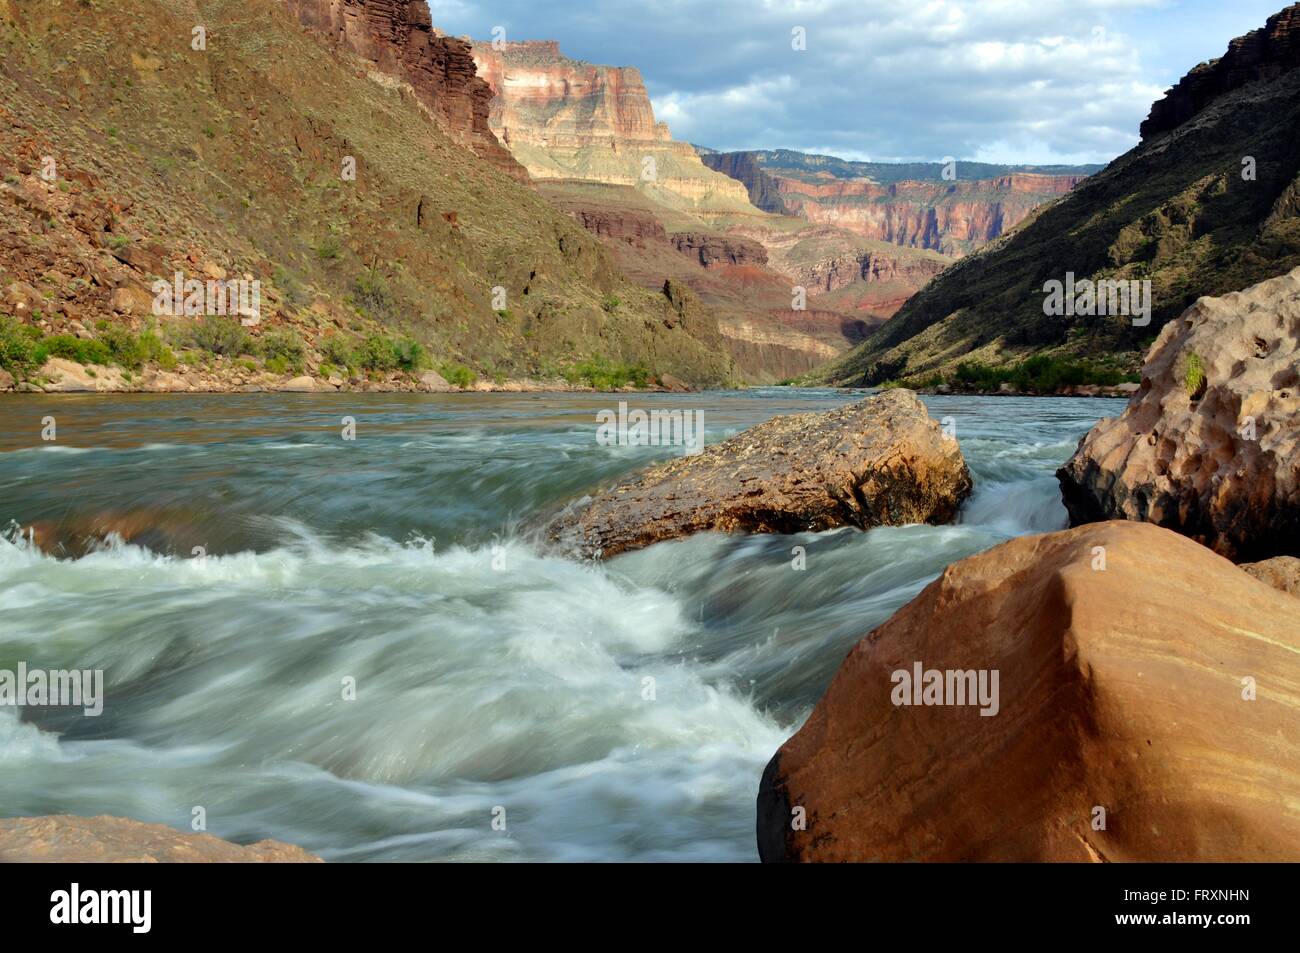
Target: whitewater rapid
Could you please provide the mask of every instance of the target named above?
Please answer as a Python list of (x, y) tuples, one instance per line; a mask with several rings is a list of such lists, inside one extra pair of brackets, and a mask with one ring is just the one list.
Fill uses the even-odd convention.
[[(42, 554), (17, 530), (0, 540), (0, 663), (104, 670), (108, 702), (98, 719), (55, 708), (0, 709), (0, 816), (61, 813), (122, 815), (187, 829), (200, 808), (209, 832), (243, 842), (269, 837), (297, 844), (330, 860), (754, 860), (754, 795), (764, 763), (805, 717), (852, 644), (917, 593), (949, 563), (1015, 535), (1059, 528), (1065, 519), (1052, 473), (1095, 419), (1120, 405), (1087, 399), (930, 398), (932, 415), (951, 415), (978, 488), (956, 524), (749, 538), (708, 535), (663, 544), (595, 566), (548, 553), (534, 541), (538, 518), (573, 496), (671, 451), (597, 446), (594, 415), (609, 396), (350, 397), (336, 408), (303, 398), (257, 395), (171, 402), (145, 398), (63, 404), (41, 397), (0, 425), (0, 522), (73, 524), (89, 514), (158, 512), (172, 528), (153, 546), (112, 540), (72, 559)], [(776, 413), (829, 408), (852, 396), (778, 389), (744, 393), (645, 397), (704, 410), (710, 443)], [(52, 408), (66, 420), (58, 449), (42, 446), (17, 424)], [(360, 419), (358, 446), (344, 446), (333, 425), (347, 406)], [(192, 538), (205, 541), (201, 559), (189, 554)]]

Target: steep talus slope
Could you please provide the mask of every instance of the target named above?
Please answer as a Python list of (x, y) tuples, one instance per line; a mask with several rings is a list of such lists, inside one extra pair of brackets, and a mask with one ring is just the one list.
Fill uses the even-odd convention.
[[(1262, 46), (1246, 37), (1233, 47), (1279, 53), (1275, 63), (1254, 65), (1260, 80), (1230, 87), (1174, 128), (1162, 131), (1171, 113), (1189, 112), (1190, 106), (1156, 105), (1146, 140), (1006, 237), (958, 263), (928, 285), (861, 346), (820, 373), (822, 380), (843, 383), (874, 383), (946, 369), (965, 358), (1000, 364), (1038, 352), (1117, 358), (1138, 366), (1142, 350), (1165, 323), (1203, 295), (1226, 294), (1300, 265), (1300, 71), (1290, 68), (1297, 18), (1294, 6), (1270, 19), (1263, 33), (1290, 35)], [(1044, 315), (1045, 281), (1065, 281), (1067, 273), (1083, 278), (1150, 281), (1152, 311), (1150, 325), (1133, 326), (1133, 315)], [(1185, 81), (1165, 100), (1188, 102)], [(1192, 75), (1219, 75), (1212, 66), (1198, 68)]]
[[(373, 3), (374, 11), (407, 9), (378, 44), (362, 43), (356, 2), (311, 4), (281, 0), (126, 0), (89, 7), (71, 0), (7, 0), (0, 20), (0, 291), (19, 281), (43, 298), (30, 321), (53, 333), (106, 320), (140, 329), (141, 313), (115, 315), (111, 301), (145, 295), (156, 277), (245, 275), (263, 282), (263, 319), (254, 336), (289, 325), (313, 348), (378, 329), (409, 334), (440, 359), (466, 362), (481, 373), (545, 375), (588, 356), (635, 363), (700, 384), (721, 383), (733, 374), (714, 320), (695, 303), (632, 284), (623, 277), (598, 239), (526, 186), (470, 150), (481, 99), (454, 44), (445, 44), (400, 2)], [(343, 37), (312, 24), (343, 9)], [(206, 28), (206, 50), (192, 48), (194, 25)], [(47, 156), (55, 162), (56, 179), (41, 179)], [(356, 160), (355, 180), (343, 173), (348, 157)]]

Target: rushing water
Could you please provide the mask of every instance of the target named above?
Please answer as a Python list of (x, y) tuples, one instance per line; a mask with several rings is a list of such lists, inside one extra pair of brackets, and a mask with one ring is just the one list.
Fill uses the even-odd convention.
[[(61, 708), (0, 708), (0, 816), (61, 813), (122, 815), (189, 829), (195, 807), (204, 808), (209, 832), (243, 842), (273, 836), (337, 860), (754, 860), (754, 798), (764, 763), (806, 716), (852, 643), (924, 588), (947, 564), (1018, 534), (1059, 529), (1066, 519), (1052, 474), (1097, 417), (1119, 411), (1120, 402), (1077, 399), (929, 397), (932, 415), (951, 418), (978, 487), (957, 524), (756, 537), (698, 536), (589, 566), (543, 551), (536, 527), (565, 501), (673, 450), (598, 446), (594, 413), (626, 398), (636, 406), (701, 408), (710, 443), (781, 412), (826, 409), (861, 395), (777, 389), (688, 395), (389, 395), (4, 398), (0, 405), (0, 519), (74, 542), (87, 526), (121, 526), (129, 538), (53, 558), (13, 530), (0, 543), (0, 668), (104, 669), (107, 701), (100, 718)], [(806, 570), (793, 569), (793, 546), (806, 548)], [(57, 440), (40, 439), (45, 417), (53, 416)], [(356, 440), (343, 440), (342, 418), (355, 418)], [(356, 700), (344, 700), (344, 679), (355, 679)], [(505, 831), (493, 830), (494, 809), (504, 809)]]

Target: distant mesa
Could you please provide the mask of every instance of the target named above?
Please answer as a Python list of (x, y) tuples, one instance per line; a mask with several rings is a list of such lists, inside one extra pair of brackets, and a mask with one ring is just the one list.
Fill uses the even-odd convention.
[(535, 179), (577, 179), (649, 189), (680, 200), (686, 207), (711, 211), (754, 212), (743, 185), (706, 167), (690, 144), (673, 140), (667, 124), (657, 121), (641, 74), (637, 68), (596, 65), (565, 57), (554, 40), (474, 44), (473, 55), (479, 73), (494, 93), (488, 120), (491, 129)]

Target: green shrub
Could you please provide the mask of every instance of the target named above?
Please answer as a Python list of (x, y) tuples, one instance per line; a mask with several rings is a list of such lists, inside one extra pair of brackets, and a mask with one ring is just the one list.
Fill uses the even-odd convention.
[(340, 244), (336, 236), (331, 234), (325, 236), (316, 247), (315, 251), (318, 257), (323, 260), (332, 260), (338, 258), (340, 251)]
[(1010, 383), (1018, 390), (1026, 392), (1051, 393), (1064, 387), (1090, 384), (1113, 386), (1124, 380), (1124, 375), (1113, 368), (1100, 367), (1090, 362), (1045, 355), (1037, 355), (1017, 364), (994, 367), (980, 362), (964, 362), (958, 365), (954, 378), (955, 382), (983, 390), (996, 390), (1004, 383)]
[(1193, 399), (1198, 399), (1204, 390), (1207, 378), (1203, 361), (1197, 353), (1191, 353), (1188, 357), (1185, 365), (1183, 377), (1184, 386)]
[(348, 341), (342, 335), (332, 335), (325, 339), (321, 347), (321, 354), (326, 362), (343, 367), (353, 364), (355, 357), (354, 352)]
[(34, 330), (10, 318), (0, 316), (0, 367), (10, 371), (19, 372), (40, 364), (38, 351), (39, 343), (30, 332)]
[(620, 363), (612, 363), (604, 358), (595, 358), (576, 364), (564, 372), (564, 378), (574, 385), (584, 384), (596, 390), (605, 391), (618, 390), (630, 384), (639, 388), (647, 387), (651, 376), (649, 370), (640, 364), (632, 365)]
[(464, 389), (473, 386), (477, 379), (477, 375), (466, 365), (453, 362), (443, 363), (439, 370), (440, 375), (453, 386)]
[(368, 314), (389, 315), (392, 309), (392, 298), (387, 286), (383, 279), (370, 272), (357, 278), (353, 286), (353, 300), (357, 308)]
[(251, 339), (237, 319), (208, 315), (189, 327), (185, 337), (188, 345), (215, 354), (230, 357), (249, 352), (251, 345)]
[(107, 343), (100, 340), (83, 340), (71, 335), (62, 334), (46, 338), (43, 344), (49, 356), (75, 361), (82, 364), (95, 364), (108, 365), (112, 360), (112, 353)]
[(287, 370), (302, 373), (306, 350), (302, 340), (296, 332), (287, 329), (267, 333), (257, 342), (256, 351), (266, 362), (268, 369), (272, 369), (273, 360), (281, 370), (272, 370), (276, 373), (283, 373)]
[(393, 344), (398, 366), (403, 370), (415, 371), (429, 366), (428, 358), (424, 349), (419, 343), (409, 338), (399, 338)]
[(385, 372), (395, 370), (399, 365), (397, 352), (392, 340), (382, 335), (376, 334), (369, 336), (363, 340), (358, 348), (354, 357), (357, 364), (368, 371)]

